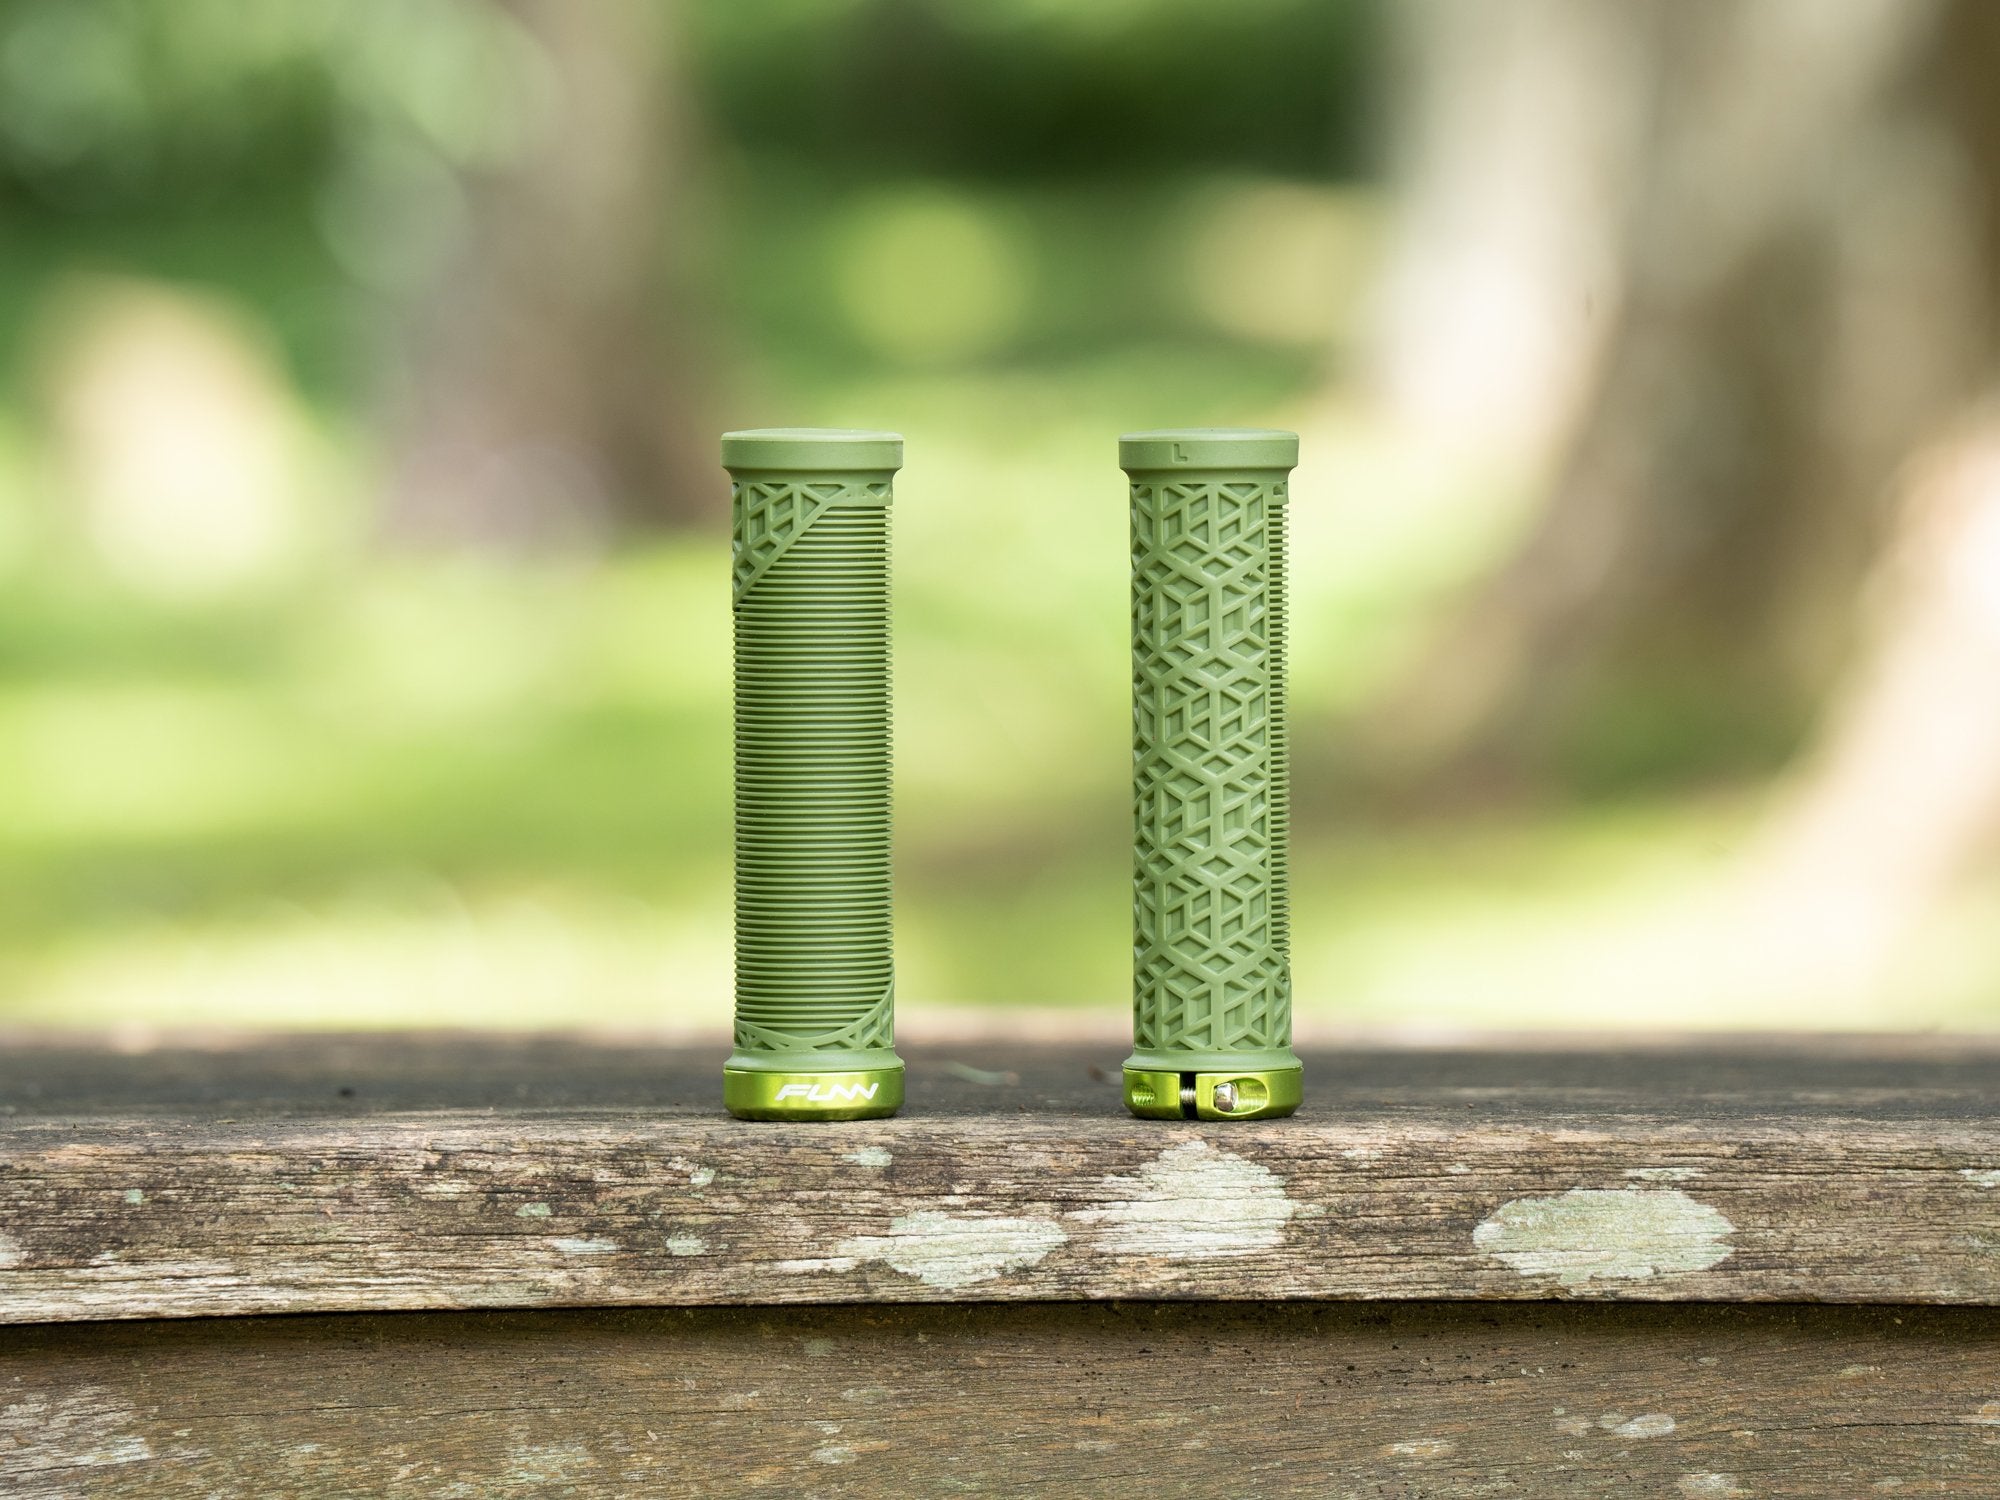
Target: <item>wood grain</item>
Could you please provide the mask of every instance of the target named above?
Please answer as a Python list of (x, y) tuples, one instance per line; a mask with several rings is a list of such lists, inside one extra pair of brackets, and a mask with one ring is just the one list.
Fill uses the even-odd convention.
[[(489, 1033), (82, 1034), (0, 1029), (0, 1118), (79, 1120), (108, 1115), (163, 1115), (177, 1118), (350, 1117), (414, 1111), (638, 1111), (653, 1117), (719, 1118), (724, 1037), (693, 1045), (630, 1037)], [(1992, 1121), (2000, 1108), (2000, 1036), (1826, 1034), (1792, 1036), (1488, 1039), (1478, 1045), (1416, 1046), (1357, 1039), (1337, 1048), (1303, 1049), (1309, 1065), (1306, 1117), (1450, 1121), (1475, 1108), (1484, 1117), (1553, 1123), (1618, 1113), (1814, 1118), (1837, 1112), (1878, 1120), (1932, 1118)], [(1116, 1077), (1129, 1040), (1107, 1036), (1092, 1042), (903, 1046), (910, 1067), (906, 1118), (1027, 1112), (1123, 1118)]]
[(1993, 1310), (1306, 1304), (1284, 1306), (1159, 1304), (405, 1315), (19, 1329), (0, 1334), (0, 1491), (29, 1500), (81, 1497), (793, 1496), (1372, 1497), (1702, 1500), (2000, 1495), (2000, 1315)]
[(90, 1049), (15, 1047), (0, 1066), (0, 1306), (1, 1322), (266, 1313), (505, 1307), (1181, 1298), (1760, 1300), (1975, 1304), (2000, 1302), (2000, 1064), (1991, 1051), (1875, 1059), (1837, 1051), (1309, 1055), (1314, 1094), (1296, 1119), (1260, 1125), (1146, 1124), (1122, 1114), (1112, 1071), (1089, 1049), (911, 1055), (911, 1106), (900, 1120), (839, 1126), (742, 1125), (714, 1109), (715, 1054), (577, 1043), (391, 1038), (112, 1058)]

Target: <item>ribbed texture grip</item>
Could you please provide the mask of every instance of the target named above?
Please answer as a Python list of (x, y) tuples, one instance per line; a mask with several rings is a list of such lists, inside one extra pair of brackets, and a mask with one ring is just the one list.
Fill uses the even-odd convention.
[(734, 535), (736, 923), (735, 1039), (739, 1053), (782, 1055), (809, 1067), (894, 1065), (891, 887), (889, 476), (875, 473), (760, 472), (734, 477)]
[(1291, 765), (1287, 691), (1288, 571), (1287, 560), (1289, 513), (1286, 481), (1274, 481), (1267, 520), (1270, 559), (1267, 572), (1269, 730), (1271, 743), (1269, 796), (1271, 849), (1270, 898), (1274, 941), (1280, 960), (1278, 978), (1285, 1040), (1289, 1042), (1291, 990), (1290, 947), (1290, 887), (1289, 872)]
[(1285, 472), (1260, 469), (1234, 472), (1132, 471), (1132, 533), (1135, 850), (1134, 879), (1134, 1058), (1127, 1066), (1182, 1070), (1291, 1067), (1288, 868), (1289, 748), (1285, 720)]

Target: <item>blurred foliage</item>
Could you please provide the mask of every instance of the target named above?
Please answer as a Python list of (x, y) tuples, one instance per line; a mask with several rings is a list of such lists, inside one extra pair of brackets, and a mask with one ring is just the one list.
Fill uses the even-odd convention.
[(811, 155), (857, 175), (949, 175), (1044, 179), (1090, 175), (1229, 170), (1299, 176), (1358, 175), (1368, 162), (1376, 15), (1374, 3), (1241, 0), (1227, 6), (1184, 0), (780, 0), (753, 6), (700, 6), (691, 11), (705, 60), (703, 93), (719, 130), (746, 149)]
[[(686, 6), (695, 93), (725, 232), (682, 212), (676, 232), (704, 247), (749, 327), (740, 343), (808, 359), (911, 353), (909, 328), (961, 357), (994, 354), (1000, 332), (1046, 348), (1123, 337), (1157, 324), (1186, 294), (1123, 275), (1133, 240), (1181, 228), (1162, 219), (1186, 185), (1214, 177), (1356, 178), (1368, 163), (1376, 16), (1372, 1), (1259, 0), (1222, 9), (1173, 0), (992, 0), (786, 0), (763, 6)], [(18, 335), (46, 277), (67, 267), (99, 263), (229, 289), (270, 324), (309, 392), (348, 404), (369, 397), (382, 382), (381, 320), (431, 273), (464, 220), (465, 175), (506, 169), (553, 105), (546, 65), (521, 24), (489, 0), (284, 0), (248, 10), (221, 0), (0, 0), (0, 259), (0, 335)], [(1021, 244), (1021, 223), (969, 205), (956, 187), (1003, 179), (1040, 211), (1045, 242)], [(912, 271), (952, 279), (943, 296), (882, 299), (879, 280)], [(1318, 337), (1305, 307), (1292, 322), (1297, 343)], [(755, 256), (743, 275), (726, 275), (735, 254)]]
[[(1089, 173), (1234, 170), (1305, 176), (1357, 175), (1368, 158), (1372, 5), (1250, 0), (1224, 8), (1180, 0), (770, 0), (753, 6), (685, 6), (699, 63), (696, 87), (712, 132), (737, 148), (814, 157), (856, 178), (940, 174), (1041, 179)], [(286, 0), (248, 8), (222, 0), (4, 0), (0, 10), (0, 180), (12, 195), (69, 210), (189, 205), (340, 172), (369, 136), (404, 135), (458, 167), (503, 165), (548, 103), (541, 60), (520, 24), (487, 0)]]
[(538, 58), (528, 39), (503, 11), (480, 0), (299, 0), (247, 8), (220, 0), (8, 0), (0, 9), (0, 158), (11, 195), (75, 213), (145, 206), (176, 210), (297, 183), (301, 176), (336, 173), (361, 136), (403, 133), (460, 166), (502, 163), (531, 119)]
[[(0, 0), (0, 641), (0, 1013), (43, 1021), (722, 1022), (728, 994), (728, 750), (726, 538), (662, 537), (601, 560), (393, 557), (370, 546), (376, 410), (399, 378), (387, 334), (464, 222), (467, 182), (505, 168), (550, 105), (545, 60), (509, 12), (478, 0)], [(1380, 7), (1323, 0), (767, 0), (686, 6), (688, 83), (707, 147), (703, 201), (676, 209), (735, 353), (702, 372), (735, 424), (893, 425), (911, 436), (897, 501), (899, 941), (908, 1000), (1081, 1005), (1115, 1028), (1128, 983), (1125, 520), (1110, 436), (1165, 424), (1299, 423), (1308, 435), (1295, 506), (1297, 711), (1322, 726), (1404, 665), (1426, 612), (1505, 545), (1521, 507), (1485, 504), (1468, 523), (1452, 477), (1385, 443), (1327, 390), (1350, 360), (1384, 217), (1372, 170)], [(1594, 803), (1428, 824), (1366, 821), (1341, 791), (1338, 748), (1308, 733), (1296, 904), (1300, 1011), (1309, 1018), (1597, 1022), (1620, 967), (1611, 939), (1581, 968), (1551, 955), (1691, 885), (1755, 812), (1744, 796), (1634, 803), (1618, 795), (1721, 768), (1759, 733), (1756, 709), (1706, 722), (1648, 691), (1605, 711), (1601, 738), (1576, 752)], [(293, 541), (227, 575), (146, 578), (119, 564), (120, 492), (186, 460), (159, 416), (189, 408), (227, 436), (242, 408), (280, 407)], [(203, 409), (155, 371), (175, 351), (212, 350), (247, 396)], [(1978, 971), (1946, 965), (1916, 1015), (1964, 1015)], [(139, 473), (95, 477), (82, 432), (139, 453)], [(208, 525), (198, 464), (171, 493)]]

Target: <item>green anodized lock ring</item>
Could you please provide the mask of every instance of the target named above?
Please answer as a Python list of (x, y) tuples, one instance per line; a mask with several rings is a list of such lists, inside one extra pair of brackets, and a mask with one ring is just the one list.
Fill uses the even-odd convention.
[(732, 477), (736, 872), (735, 1047), (724, 1069), (724, 1104), (733, 1115), (752, 1120), (850, 1120), (893, 1115), (903, 1101), (903, 1064), (893, 1049), (894, 1001), (890, 880), (890, 754), (889, 527), (892, 475), (901, 465), (902, 439), (895, 434), (809, 429), (768, 429), (725, 434), (722, 461)]
[(1286, 706), (1286, 517), (1289, 473), (1298, 461), (1297, 435), (1278, 431), (1193, 429), (1129, 434), (1120, 439), (1120, 463), (1129, 475), (1132, 529), (1134, 860), (1134, 1052), (1124, 1065), (1125, 1103), (1143, 1118), (1250, 1119), (1289, 1116), (1302, 1100), (1302, 1070), (1291, 1046), (1291, 980), (1289, 956), (1289, 748)]

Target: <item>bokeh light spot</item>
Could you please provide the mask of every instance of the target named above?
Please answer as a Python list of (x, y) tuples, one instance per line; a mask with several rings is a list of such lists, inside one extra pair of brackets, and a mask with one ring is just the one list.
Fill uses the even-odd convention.
[(1247, 340), (1279, 344), (1309, 344), (1341, 337), (1354, 326), (1379, 251), (1381, 209), (1368, 194), (1328, 186), (1252, 180), (1216, 185), (1194, 195), (1178, 232), (1180, 288), (1198, 316), (1219, 331)]
[(1019, 238), (1001, 216), (966, 195), (929, 187), (872, 195), (858, 202), (835, 230), (837, 295), (850, 329), (875, 353), (910, 364), (955, 363), (985, 355), (1005, 346), (1018, 331), (1030, 292), (1030, 264)]

